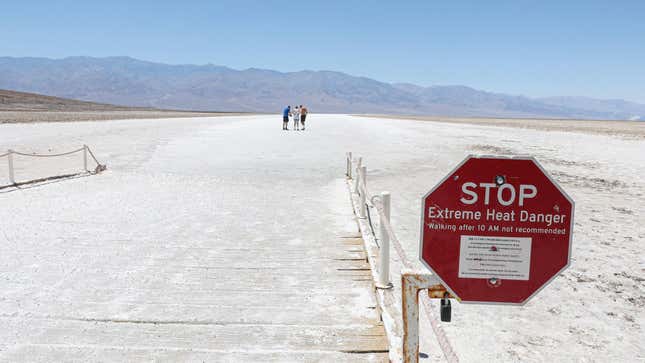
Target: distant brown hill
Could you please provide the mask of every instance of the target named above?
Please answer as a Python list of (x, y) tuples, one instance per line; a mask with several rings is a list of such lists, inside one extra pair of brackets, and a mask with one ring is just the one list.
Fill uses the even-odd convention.
[(240, 115), (240, 113), (179, 111), (151, 108), (122, 106), (41, 95), (41, 94), (22, 92), (0, 89), (0, 124), (12, 123), (54, 122), (75, 121), (88, 121), (111, 120), (173, 118), (200, 117), (206, 117)]
[(140, 108), (121, 106), (76, 100), (49, 96), (32, 93), (20, 92), (0, 89), (0, 111), (65, 111), (69, 112), (92, 111), (120, 111), (143, 110), (153, 110), (149, 108)]

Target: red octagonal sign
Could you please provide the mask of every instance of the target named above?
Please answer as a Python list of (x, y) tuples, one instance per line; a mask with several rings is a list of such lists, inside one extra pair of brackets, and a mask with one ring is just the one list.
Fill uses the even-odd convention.
[(420, 253), (420, 260), (436, 274), (450, 292), (464, 302), (523, 304), (569, 265), (570, 258), (574, 204), (572, 200), (533, 158), (510, 158), (469, 156), (423, 198), (422, 211)]

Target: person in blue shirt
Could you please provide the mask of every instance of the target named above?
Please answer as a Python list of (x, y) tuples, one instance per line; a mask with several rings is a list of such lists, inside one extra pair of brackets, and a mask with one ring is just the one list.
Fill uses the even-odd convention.
[(283, 111), (283, 130), (288, 130), (289, 115), (291, 111), (291, 108), (289, 104)]

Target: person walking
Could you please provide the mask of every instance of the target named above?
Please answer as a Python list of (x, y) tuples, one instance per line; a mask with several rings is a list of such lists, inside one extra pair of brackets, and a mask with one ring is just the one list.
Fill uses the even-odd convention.
[(299, 130), (300, 114), (300, 112), (298, 107), (297, 105), (293, 111), (292, 111), (294, 126), (294, 131), (295, 131)]
[(308, 113), (308, 109), (302, 105), (300, 105), (300, 120), (302, 127), (303, 132), (305, 129), (305, 125), (306, 117)]
[(289, 115), (291, 111), (291, 107), (289, 104), (283, 111), (283, 130), (288, 130)]

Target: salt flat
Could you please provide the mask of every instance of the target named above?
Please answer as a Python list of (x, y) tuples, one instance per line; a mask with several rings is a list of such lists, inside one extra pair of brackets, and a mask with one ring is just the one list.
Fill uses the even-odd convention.
[[(391, 190), (393, 225), (409, 254), (417, 256), (420, 197), (469, 153), (534, 155), (577, 202), (572, 266), (524, 307), (453, 305), (453, 323), (443, 325), (461, 361), (594, 361), (601, 357), (621, 361), (644, 360), (645, 257), (642, 252), (645, 181), (645, 141), (639, 138), (573, 132), (332, 115), (311, 115), (306, 132), (284, 132), (278, 116), (261, 116), (43, 124), (1, 125), (0, 150), (11, 148), (22, 151), (57, 152), (88, 144), (109, 168), (104, 174), (0, 193), (0, 314), (0, 360), (194, 360), (359, 361), (384, 359), (382, 329), (376, 316), (369, 277), (347, 260), (361, 260), (361, 250), (341, 238), (356, 233), (343, 179), (345, 150), (364, 157), (370, 191)], [(71, 158), (58, 165), (34, 164), (38, 172), (48, 173), (79, 162)], [(28, 159), (21, 160), (20, 173), (34, 172)]]
[(598, 124), (599, 131), (573, 127), (574, 132), (563, 132), (561, 126), (551, 131), (524, 128), (521, 124), (510, 127), (415, 121), (385, 120), (372, 125), (373, 132), (383, 136), (378, 140), (379, 150), (371, 143), (355, 148), (368, 166), (368, 182), (372, 193), (387, 190), (392, 193), (392, 224), (409, 255), (418, 256), (420, 198), (468, 154), (534, 155), (576, 202), (572, 264), (568, 270), (523, 307), (453, 304), (453, 323), (442, 325), (461, 361), (601, 361), (606, 359), (628, 362), (645, 360), (643, 325), (645, 321), (645, 255), (641, 249), (645, 240), (645, 207), (642, 202), (645, 197), (645, 139), (641, 136), (645, 123), (632, 123), (631, 127), (641, 129), (628, 135), (604, 135), (607, 123)]

